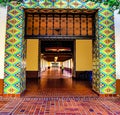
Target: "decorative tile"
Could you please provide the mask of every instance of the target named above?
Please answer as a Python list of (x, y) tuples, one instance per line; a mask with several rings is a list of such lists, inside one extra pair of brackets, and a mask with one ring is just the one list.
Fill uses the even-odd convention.
[[(94, 47), (93, 52), (93, 90), (94, 90), (99, 93), (106, 94), (113, 94), (116, 92), (115, 81), (116, 83), (115, 72), (115, 50), (114, 43), (115, 45), (114, 34), (114, 14), (112, 9), (102, 4), (95, 4), (92, 2), (86, 2), (86, 0), (34, 0), (26, 0), (24, 4), (16, 4), (15, 2), (11, 2), (8, 6), (7, 21), (6, 40), (5, 59), (5, 66), (4, 93), (7, 94), (16, 94), (21, 92), (26, 89), (25, 88), (25, 70), (21, 68), (21, 62), (24, 61), (25, 56), (24, 52), (25, 52), (24, 48), (25, 46), (23, 42), (24, 42), (24, 13), (24, 8), (47, 8), (51, 9), (55, 8), (62, 9), (70, 9), (68, 8), (77, 9), (86, 9), (99, 10), (96, 14), (96, 39), (93, 46)], [(8, 77), (11, 81), (11, 79), (14, 79), (13, 85), (12, 83), (7, 81)], [(106, 84), (106, 80), (110, 80), (110, 84)], [(15, 87), (19, 85), (17, 84), (21, 85), (19, 87)]]
[(70, 8), (77, 9), (81, 8), (82, 4), (81, 1), (77, 0), (74, 0), (69, 3)]
[(65, 10), (68, 6), (68, 2), (65, 0), (56, 0), (54, 3), (54, 8), (65, 8)]

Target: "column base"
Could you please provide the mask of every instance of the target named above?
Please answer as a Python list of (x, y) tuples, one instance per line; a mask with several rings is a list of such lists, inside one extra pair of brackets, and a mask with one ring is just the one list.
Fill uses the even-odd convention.
[(4, 95), (3, 94), (3, 91), (4, 79), (0, 79), (0, 96)]
[(8, 97), (14, 97), (19, 98), (23, 96), (25, 91), (21, 92), (23, 93), (17, 94), (3, 94), (2, 96), (7, 98)]
[(98, 94), (99, 97), (116, 97), (118, 95), (114, 94)]
[(119, 97), (120, 95), (120, 79), (116, 79), (116, 93)]
[(116, 94), (100, 94), (97, 92), (93, 90), (92, 91), (98, 95), (100, 97), (116, 97), (118, 95)]
[(8, 97), (13, 97), (20, 98), (21, 96), (21, 94), (3, 94), (3, 97), (7, 98)]

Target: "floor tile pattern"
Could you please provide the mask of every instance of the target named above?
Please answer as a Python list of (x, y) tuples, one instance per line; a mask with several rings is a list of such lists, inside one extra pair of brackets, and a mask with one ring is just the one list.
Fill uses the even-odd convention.
[(25, 97), (64, 97), (79, 96), (87, 96), (92, 97), (93, 96), (98, 97), (98, 95), (91, 90), (91, 91), (77, 90), (72, 90), (74, 89), (69, 90), (65, 89), (61, 89), (55, 88), (57, 89), (53, 88), (49, 88), (51, 89), (41, 89), (37, 91), (33, 90), (35, 91), (27, 90), (24, 96)]
[(50, 98), (51, 97), (47, 98), (43, 97), (44, 98), (13, 98), (15, 99), (1, 98), (0, 101), (2, 103), (4, 107), (0, 106), (0, 115), (120, 115), (120, 98), (116, 97), (108, 98), (87, 97), (80, 97), (76, 96), (78, 97), (74, 97)]

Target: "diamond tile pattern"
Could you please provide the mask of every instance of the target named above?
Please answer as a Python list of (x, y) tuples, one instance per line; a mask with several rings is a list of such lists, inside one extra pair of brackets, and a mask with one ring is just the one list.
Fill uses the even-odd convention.
[(114, 94), (116, 91), (115, 84), (116, 80), (115, 75), (115, 50), (114, 43), (115, 45), (114, 34), (113, 11), (113, 10), (108, 7), (103, 5), (104, 4), (95, 4), (92, 2), (86, 2), (86, 0), (39, 0), (26, 0), (24, 4), (17, 4), (14, 2), (9, 4), (8, 8), (7, 19), (7, 26), (6, 39), (5, 60), (5, 64), (4, 93), (7, 94), (17, 94), (23, 92), (24, 89), (25, 91), (25, 71), (23, 67), (22, 69), (21, 62), (25, 61), (24, 60), (25, 53), (24, 52), (24, 42), (23, 38), (24, 34), (24, 8), (57, 8), (61, 9), (63, 8), (68, 9), (66, 8), (79, 9), (91, 9), (95, 10), (98, 9), (98, 13), (96, 15), (96, 40), (94, 41), (93, 58), (93, 90), (101, 94)]

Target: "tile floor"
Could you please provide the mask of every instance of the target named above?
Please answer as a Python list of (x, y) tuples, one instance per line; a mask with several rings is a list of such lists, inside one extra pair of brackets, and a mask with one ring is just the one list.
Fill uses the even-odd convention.
[(0, 97), (0, 115), (120, 115), (120, 97), (107, 97), (101, 98), (96, 95), (92, 90), (91, 85), (89, 82), (85, 81), (76, 81), (69, 77), (67, 77), (64, 73), (64, 79), (63, 76), (59, 76), (59, 77), (53, 74), (53, 70), (51, 76), (49, 73), (49, 78), (47, 78), (47, 74), (46, 76), (45, 72), (41, 79), (27, 79), (27, 89), (24, 95), (20, 98), (6, 98)]
[(77, 81), (70, 79), (72, 78), (64, 79), (48, 79), (44, 78), (40, 80), (40, 81), (36, 79), (29, 79), (27, 85), (27, 90), (25, 92), (24, 97), (63, 97), (68, 96), (66, 97), (71, 96), (96, 96), (98, 95), (94, 92), (92, 90), (90, 83), (87, 81)]
[(120, 98), (115, 97), (109, 98), (105, 98), (87, 97), (81, 97), (75, 96), (77, 97), (63, 97), (59, 98), (57, 97), (53, 98), (51, 97), (45, 98), (47, 97), (39, 98), (9, 98), (11, 99), (5, 98), (1, 98), (0, 101), (1, 104), (0, 109), (0, 115), (120, 115)]
[(27, 97), (54, 97), (58, 96), (56, 97), (69, 96), (97, 96), (97, 94), (92, 91), (92, 86), (90, 82), (88, 81), (80, 81), (74, 80), (72, 79), (72, 75), (66, 71), (63, 72), (63, 75), (60, 70), (61, 69), (53, 68), (55, 69), (50, 69), (44, 72), (42, 72), (41, 77), (42, 78), (32, 79), (27, 79), (27, 89), (24, 96)]

